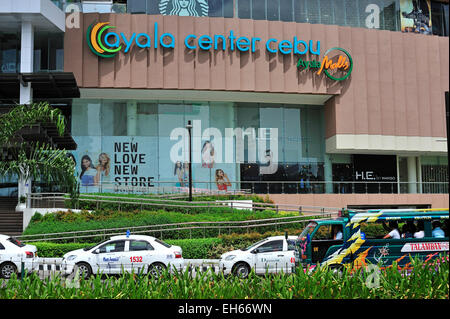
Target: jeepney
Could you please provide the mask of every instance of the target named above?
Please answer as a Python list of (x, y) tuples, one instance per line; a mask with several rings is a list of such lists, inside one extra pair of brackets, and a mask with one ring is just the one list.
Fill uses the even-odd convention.
[[(365, 266), (370, 263), (385, 266), (390, 266), (395, 262), (400, 266), (408, 266), (411, 261), (410, 257), (414, 258), (416, 256), (423, 260), (429, 260), (448, 253), (449, 247), (448, 225), (449, 209), (386, 209), (382, 210), (372, 210), (361, 212), (342, 210), (337, 218), (311, 221), (297, 238), (298, 261), (304, 267), (308, 265), (315, 265), (328, 266), (332, 268), (340, 268), (346, 265), (357, 267)], [(390, 230), (387, 224), (391, 222), (397, 223), (401, 238), (397, 239), (384, 237)], [(404, 225), (413, 226), (419, 234), (421, 230), (423, 237), (417, 238), (412, 234), (406, 235)], [(437, 223), (441, 223), (443, 237), (433, 237), (433, 226)], [(342, 238), (335, 236), (341, 231)]]

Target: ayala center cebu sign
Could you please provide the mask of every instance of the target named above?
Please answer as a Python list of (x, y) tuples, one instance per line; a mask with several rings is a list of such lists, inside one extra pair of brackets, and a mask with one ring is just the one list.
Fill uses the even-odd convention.
[[(321, 45), (320, 41), (309, 40), (308, 42), (300, 39), (295, 35), (292, 40), (280, 40), (273, 38), (268, 39), (264, 44), (266, 50), (271, 53), (275, 54), (280, 53), (284, 55), (292, 54), (300, 56), (296, 67), (301, 71), (306, 70), (310, 70), (316, 72), (319, 76), (322, 72), (329, 78), (336, 81), (341, 81), (347, 79), (351, 74), (353, 67), (353, 63), (351, 55), (344, 49), (337, 47), (330, 48), (326, 51), (322, 60), (317, 59), (308, 61), (303, 59), (303, 56), (309, 52), (311, 55), (320, 57)], [(88, 28), (86, 36), (88, 45), (92, 52), (96, 55), (103, 58), (109, 58), (114, 57), (120, 50), (127, 54), (133, 46), (145, 49), (151, 48), (158, 49), (159, 47), (169, 49), (175, 49), (175, 36), (170, 33), (160, 33), (158, 22), (154, 24), (154, 34), (142, 33), (133, 33), (128, 37), (122, 32), (118, 33), (113, 31), (116, 27), (110, 25), (109, 22), (92, 23)], [(221, 35), (200, 35), (190, 34), (185, 37), (183, 42), (185, 47), (190, 50), (227, 50), (245, 52), (255, 52), (259, 43), (261, 42), (261, 38), (255, 37), (248, 38), (244, 36), (238, 37), (232, 29), (227, 36)]]

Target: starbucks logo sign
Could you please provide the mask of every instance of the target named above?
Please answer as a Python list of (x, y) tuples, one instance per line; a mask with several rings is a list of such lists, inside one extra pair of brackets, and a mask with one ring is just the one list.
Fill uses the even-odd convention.
[(208, 12), (209, 8), (207, 0), (160, 0), (159, 7), (160, 13), (163, 15), (193, 16), (208, 16)]

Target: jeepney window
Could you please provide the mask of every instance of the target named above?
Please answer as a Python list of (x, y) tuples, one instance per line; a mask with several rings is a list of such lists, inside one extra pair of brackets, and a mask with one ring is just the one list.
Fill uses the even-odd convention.
[(311, 234), (314, 230), (316, 228), (317, 224), (316, 222), (310, 222), (305, 228), (299, 236), (300, 240), (301, 239), (307, 236), (308, 234), (311, 235)]
[(445, 235), (445, 237), (449, 237), (448, 229), (449, 227), (449, 219), (446, 219), (443, 223), (443, 228)]
[(444, 227), (445, 229), (443, 221), (439, 219), (432, 220), (432, 224), (431, 222), (432, 228), (432, 237), (435, 238), (442, 238), (446, 237), (445, 233), (443, 229)]
[(360, 223), (360, 231), (365, 234), (365, 238), (368, 239), (381, 239), (385, 236), (386, 232), (386, 230), (383, 226), (383, 224), (378, 222), (374, 223), (366, 223), (362, 222), (364, 223)]
[(332, 230), (332, 225), (328, 224), (329, 225), (320, 225), (320, 226), (314, 235), (313, 239), (316, 240), (331, 240), (333, 239)]

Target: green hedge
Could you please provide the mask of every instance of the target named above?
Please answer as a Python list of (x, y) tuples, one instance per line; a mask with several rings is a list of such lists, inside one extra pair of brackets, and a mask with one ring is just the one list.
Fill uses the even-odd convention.
[[(218, 238), (204, 238), (206, 239), (178, 240), (164, 240), (169, 244), (182, 247), (183, 253), (183, 257), (189, 259), (198, 259), (209, 258), (211, 250), (212, 252), (215, 245), (217, 245), (222, 241)], [(46, 257), (61, 258), (65, 254), (71, 251), (91, 246), (96, 243), (66, 243), (34, 242), (28, 243), (34, 245), (37, 247), (39, 257)]]
[[(72, 200), (68, 199), (65, 201), (66, 207), (88, 210), (118, 210), (129, 211), (145, 209), (148, 210), (157, 210), (162, 208), (167, 211), (180, 212), (194, 214), (209, 212), (213, 211), (220, 212), (230, 211), (232, 209), (228, 207), (204, 207), (206, 204), (189, 204), (190, 208), (186, 208), (177, 206), (174, 207), (166, 205), (187, 205), (184, 203), (179, 203), (174, 201), (188, 201), (188, 196), (174, 199), (167, 199), (162, 202), (162, 198), (157, 198), (151, 195), (120, 194), (108, 193), (94, 193), (86, 197), (87, 194), (81, 194), (75, 205)], [(214, 201), (219, 200), (251, 200), (256, 203), (274, 203), (268, 197), (262, 198), (256, 195), (222, 195), (214, 196), (209, 196), (194, 197), (193, 202), (203, 201), (210, 202), (211, 205), (219, 205)], [(112, 196), (116, 198), (110, 199), (100, 198), (100, 200), (112, 200), (116, 202), (129, 202), (127, 203), (115, 203), (99, 202), (91, 201), (96, 199), (95, 195), (102, 196)], [(159, 204), (157, 205), (142, 205), (142, 199), (147, 203)], [(135, 202), (137, 204), (129, 203), (131, 202)], [(85, 200), (89, 198), (89, 202)], [(185, 194), (179, 194), (182, 196)]]
[[(87, 230), (98, 230), (112, 228), (124, 228), (129, 227), (192, 222), (215, 221), (233, 221), (254, 220), (297, 215), (297, 213), (292, 213), (269, 211), (223, 211), (219, 212), (215, 211), (192, 214), (162, 210), (154, 211), (125, 211), (99, 210), (91, 213), (84, 211), (77, 213), (71, 211), (67, 212), (59, 212), (43, 215), (39, 213), (35, 213), (23, 234), (25, 235), (54, 233)], [(207, 228), (202, 229), (186, 230), (179, 230), (163, 233), (164, 239), (206, 238), (211, 237), (216, 237), (220, 234), (219, 229)], [(263, 232), (275, 230), (277, 226), (266, 226), (250, 230), (254, 231)], [(102, 239), (101, 236), (94, 238), (86, 239), (83, 241), (98, 241)], [(291, 229), (302, 228), (300, 224), (292, 224)], [(248, 230), (245, 228), (233, 231), (244, 233)], [(222, 228), (221, 233), (225, 230)]]

